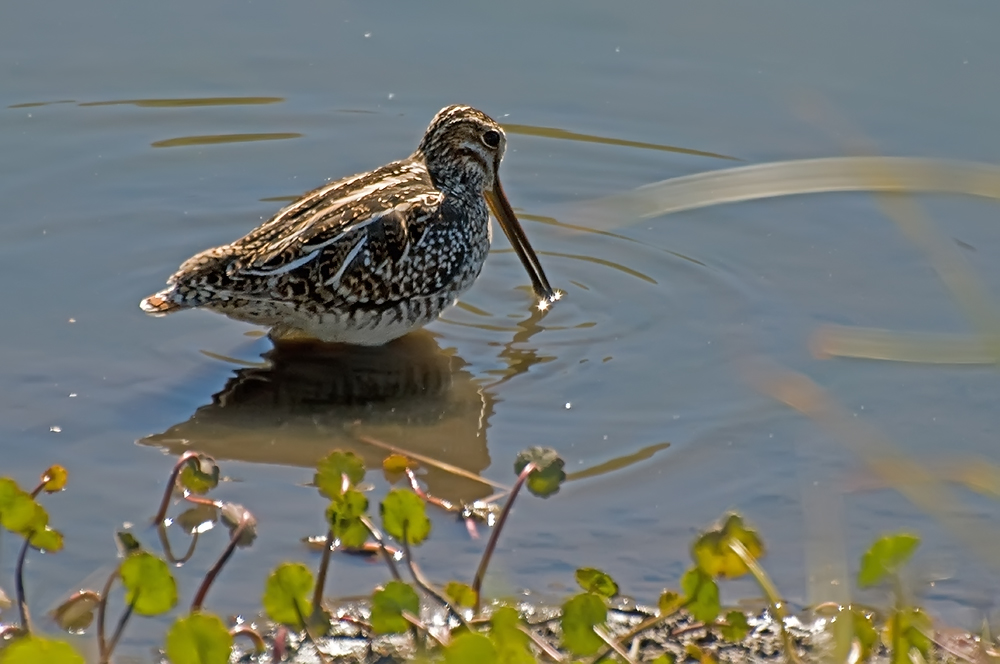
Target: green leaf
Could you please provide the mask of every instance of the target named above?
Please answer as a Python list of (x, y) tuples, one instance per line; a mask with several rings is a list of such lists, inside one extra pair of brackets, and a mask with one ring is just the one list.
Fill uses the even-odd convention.
[(553, 449), (536, 446), (525, 450), (518, 454), (514, 468), (516, 473), (520, 475), (530, 462), (536, 467), (530, 473), (526, 482), (528, 490), (534, 495), (545, 498), (549, 497), (557, 493), (566, 476), (563, 470), (564, 462)]
[(403, 538), (404, 523), (406, 527), (406, 536), (408, 544), (420, 544), (427, 538), (431, 529), (431, 523), (426, 515), (426, 506), (423, 500), (412, 491), (399, 489), (394, 489), (387, 494), (380, 507), (383, 525), (387, 533), (401, 542)]
[(606, 598), (611, 598), (618, 594), (619, 588), (617, 584), (609, 575), (602, 571), (594, 568), (579, 568), (575, 574), (578, 583), (585, 591), (592, 592)]
[(27, 535), (33, 531), (40, 531), (48, 524), (48, 515), (44, 508), (32, 498), (30, 494), (22, 490), (13, 479), (0, 477), (0, 525), (13, 533), (21, 535)]
[(604, 623), (607, 616), (607, 608), (604, 598), (592, 593), (584, 592), (568, 600), (562, 607), (562, 644), (576, 656), (587, 656), (595, 654), (605, 643), (594, 631), (593, 627)]
[(178, 483), (186, 490), (195, 494), (204, 494), (217, 486), (221, 475), (220, 469), (212, 456), (200, 453), (195, 457), (189, 458), (178, 478)]
[(195, 612), (174, 622), (166, 636), (166, 655), (171, 662), (195, 664), (228, 664), (234, 639), (220, 618), (210, 613)]
[(676, 664), (676, 660), (672, 654), (668, 653), (663, 653), (656, 658), (656, 659), (652, 661), (652, 664)]
[(400, 581), (391, 581), (382, 588), (373, 592), (371, 610), (371, 623), (374, 631), (379, 634), (402, 633), (408, 630), (409, 624), (401, 615), (405, 611), (415, 616), (419, 616), (420, 604), (418, 595), (410, 585)]
[(262, 600), (266, 613), (273, 622), (290, 626), (300, 629), (304, 626), (302, 621), (312, 613), (312, 605), (308, 597), (313, 588), (314, 581), (312, 574), (304, 564), (286, 562), (278, 566), (267, 579)]
[(43, 490), (48, 493), (53, 493), (61, 491), (65, 488), (68, 478), (68, 472), (62, 465), (52, 465), (41, 475), (40, 479), (43, 484)]
[(42, 530), (30, 533), (29, 541), (31, 546), (37, 549), (50, 553), (62, 550), (63, 546), (63, 537), (61, 533), (47, 526), (45, 526)]
[(491, 625), (490, 636), (497, 650), (499, 661), (503, 664), (535, 664), (536, 660), (531, 651), (530, 638), (520, 628), (522, 622), (516, 609), (509, 607), (499, 607), (492, 614), (490, 620)]
[(134, 552), (141, 551), (143, 547), (136, 537), (128, 530), (123, 530), (115, 532), (115, 543), (120, 556), (125, 557)]
[(407, 468), (416, 469), (416, 463), (404, 456), (399, 454), (391, 454), (384, 459), (382, 464), (383, 470), (386, 474), (395, 476), (404, 473)]
[(686, 607), (695, 619), (707, 623), (714, 621), (718, 615), (721, 608), (720, 604), (718, 587), (714, 580), (700, 568), (696, 567), (688, 571), (681, 579), (681, 586), (686, 598)]
[(340, 450), (335, 450), (321, 460), (317, 465), (317, 471), (314, 475), (314, 483), (322, 495), (331, 498), (343, 492), (343, 476), (346, 475), (351, 486), (356, 486), (363, 480), (365, 473), (364, 463), (359, 456), (352, 452), (347, 452)]
[(359, 548), (368, 540), (369, 531), (361, 520), (368, 508), (368, 498), (362, 493), (354, 489), (350, 489), (344, 493), (333, 496), (326, 512), (326, 518), (335, 535), (340, 541), (343, 546), (350, 548)]
[(750, 627), (745, 614), (742, 611), (730, 611), (725, 614), (725, 623), (719, 626), (719, 630), (725, 640), (735, 643), (739, 643), (743, 641), (749, 632)]
[(93, 621), (95, 610), (100, 603), (100, 595), (94, 590), (81, 590), (74, 593), (49, 613), (50, 617), (65, 631), (75, 633), (81, 633), (88, 628)]
[(167, 612), (176, 605), (178, 598), (176, 583), (165, 561), (144, 550), (130, 554), (120, 565), (120, 577), (125, 590), (125, 604), (134, 605), (135, 613), (145, 616), (152, 616)]
[(482, 634), (467, 632), (456, 636), (444, 649), (444, 660), (446, 664), (467, 664), (471, 663), (482, 664), (494, 664), (499, 661), (497, 651), (491, 640)]
[(477, 594), (469, 585), (455, 581), (449, 581), (444, 588), (444, 593), (451, 603), (459, 607), (470, 608), (474, 607), (477, 599)]
[(856, 608), (852, 607), (849, 611), (848, 615), (852, 621), (853, 627), (853, 635), (858, 641), (861, 647), (861, 651), (859, 661), (868, 661), (871, 654), (874, 650), (878, 639), (878, 631), (876, 630), (872, 616)]
[(66, 642), (43, 638), (36, 636), (26, 636), (17, 639), (4, 649), (0, 651), (0, 664), (85, 664), (84, 658)]
[(661, 595), (658, 601), (659, 612), (660, 616), (666, 616), (672, 614), (684, 606), (685, 599), (680, 594), (674, 591), (664, 591)]
[(736, 514), (730, 514), (721, 524), (701, 535), (692, 546), (692, 557), (698, 567), (714, 578), (734, 578), (747, 574), (749, 570), (744, 562), (732, 549), (730, 544), (735, 541), (740, 542), (754, 560), (764, 556), (764, 546), (756, 532), (746, 527), (742, 518)]
[(933, 625), (930, 617), (919, 608), (908, 608), (894, 612), (889, 621), (889, 633), (892, 646), (892, 663), (898, 663), (911, 664), (910, 649), (916, 649), (923, 655), (924, 661), (931, 661), (932, 640), (926, 635), (933, 633)]
[(868, 551), (864, 553), (861, 559), (861, 565), (858, 575), (858, 587), (865, 588), (879, 584), (889, 576), (897, 574), (899, 570), (910, 558), (920, 542), (919, 537), (904, 532), (891, 535), (886, 535), (875, 541)]

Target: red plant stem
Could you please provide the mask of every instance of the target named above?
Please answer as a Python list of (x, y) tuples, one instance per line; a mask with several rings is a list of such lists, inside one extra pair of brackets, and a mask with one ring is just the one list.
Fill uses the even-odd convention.
[(335, 537), (332, 527), (330, 527), (326, 536), (325, 545), (318, 572), (313, 601), (313, 608), (314, 612), (318, 611), (320, 606), (325, 585), (331, 555), (331, 551)]
[(111, 587), (114, 581), (120, 575), (120, 564), (109, 576), (100, 594), (101, 599), (98, 605), (97, 622), (96, 626), (99, 655), (99, 661), (104, 664), (108, 661), (109, 654), (107, 650), (105, 638), (105, 622), (107, 602)]
[(404, 471), (407, 476), (412, 489), (421, 499), (430, 504), (450, 512), (456, 511), (456, 507), (448, 501), (436, 497), (429, 494), (420, 486), (416, 476), (408, 466)]
[(166, 515), (172, 493), (176, 484), (177, 478), (186, 463), (191, 459), (197, 457), (197, 453), (192, 451), (187, 451), (181, 455), (172, 470), (158, 511), (153, 520), (157, 524), (162, 523)]
[(34, 488), (30, 494), (33, 499), (37, 498), (37, 497), (41, 492), (44, 488), (48, 480), (48, 476), (46, 475), (42, 477), (42, 478), (39, 484)]
[(16, 567), (16, 591), (18, 606), (20, 614), (21, 626), (28, 634), (32, 631), (30, 615), (25, 596), (23, 578), (23, 571), (24, 563), (30, 540), (30, 535), (24, 537), (24, 542), (18, 556)]
[(239, 636), (247, 637), (253, 644), (257, 655), (266, 652), (267, 647), (261, 635), (254, 629), (246, 625), (241, 625), (230, 630), (230, 634), (234, 639)]
[(480, 592), (482, 584), (489, 562), (496, 547), (499, 536), (514, 502), (520, 490), (530, 474), (537, 466), (530, 461), (521, 472), (511, 491), (510, 495), (499, 516), (497, 522), (492, 531), (475, 576), (472, 587), (476, 595), (474, 614), (479, 614), (481, 602)]
[(135, 604), (138, 598), (138, 592), (137, 592), (133, 602), (128, 605), (119, 620), (114, 633), (108, 647), (108, 653), (107, 653), (109, 660), (111, 654), (117, 645), (124, 630), (126, 624), (133, 612)]
[(239, 523), (232, 533), (230, 541), (220, 557), (208, 572), (203, 580), (193, 601), (191, 607), (191, 612), (194, 613), (200, 610), (208, 591), (215, 579), (234, 551), (241, 536), (249, 521), (249, 513), (244, 510)]
[(178, 565), (185, 563), (190, 559), (194, 552), (200, 534), (196, 531), (192, 534), (192, 538), (187, 551), (181, 558), (177, 558), (173, 553), (172, 548), (164, 522), (162, 521), (155, 526), (165, 555), (167, 559), (171, 564)]

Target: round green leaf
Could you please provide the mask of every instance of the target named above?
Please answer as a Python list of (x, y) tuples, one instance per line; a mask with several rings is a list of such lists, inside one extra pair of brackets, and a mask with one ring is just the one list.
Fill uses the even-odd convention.
[(884, 536), (874, 542), (870, 549), (864, 553), (861, 559), (861, 565), (858, 576), (858, 585), (863, 588), (879, 584), (888, 576), (895, 575), (898, 571), (910, 558), (920, 542), (919, 537), (905, 533), (898, 533)]
[(405, 611), (415, 616), (419, 615), (420, 604), (418, 595), (410, 585), (400, 581), (392, 581), (373, 593), (371, 608), (371, 623), (374, 631), (381, 634), (394, 633), (402, 633), (408, 630), (409, 624), (401, 615)]
[(688, 571), (681, 579), (681, 586), (686, 598), (685, 606), (695, 619), (707, 623), (714, 621), (718, 615), (721, 607), (719, 599), (718, 587), (714, 580), (700, 568), (696, 567)]
[(49, 613), (50, 617), (65, 631), (79, 634), (88, 628), (93, 621), (95, 610), (100, 603), (100, 595), (94, 590), (81, 590), (74, 593)]
[(361, 520), (368, 508), (368, 498), (362, 493), (354, 489), (350, 489), (343, 493), (333, 496), (326, 512), (326, 518), (332, 529), (336, 538), (340, 540), (342, 545), (349, 548), (360, 548), (367, 540), (370, 532)]
[(471, 663), (482, 664), (493, 664), (499, 661), (497, 651), (493, 643), (485, 635), (469, 632), (461, 634), (453, 639), (444, 650), (444, 660), (446, 664), (467, 664)]
[(514, 468), (516, 473), (520, 475), (529, 463), (534, 464), (534, 468), (529, 474), (526, 484), (529, 491), (537, 496), (546, 498), (557, 493), (562, 483), (567, 478), (563, 469), (564, 462), (553, 449), (536, 446), (525, 450), (518, 454)]
[(758, 559), (764, 556), (764, 546), (756, 532), (746, 527), (742, 518), (736, 514), (730, 514), (723, 523), (701, 535), (692, 545), (692, 557), (698, 566), (713, 578), (734, 578), (747, 574), (749, 570), (744, 562), (730, 547), (731, 542), (736, 541), (740, 542), (753, 559)]
[(317, 471), (314, 475), (314, 483), (322, 495), (331, 498), (343, 492), (343, 476), (346, 475), (350, 485), (356, 486), (364, 479), (365, 469), (363, 462), (359, 456), (352, 452), (347, 452), (340, 450), (335, 450), (321, 460), (317, 465)]
[(30, 545), (35, 548), (47, 552), (57, 552), (63, 549), (63, 537), (60, 532), (46, 526), (40, 531), (32, 532), (29, 538)]
[(581, 568), (576, 571), (576, 579), (578, 583), (585, 591), (592, 592), (606, 598), (611, 598), (618, 594), (619, 588), (617, 584), (609, 575), (602, 571), (594, 568)]
[(33, 531), (39, 531), (44, 529), (48, 522), (48, 515), (44, 508), (32, 498), (30, 494), (22, 490), (15, 481), (9, 478), (0, 478), (0, 525), (15, 534), (26, 535)]
[(684, 603), (684, 599), (678, 592), (666, 590), (662, 593), (658, 601), (659, 614), (662, 616), (670, 615), (680, 609)]
[(750, 628), (746, 615), (742, 612), (733, 610), (726, 613), (725, 618), (725, 623), (718, 627), (724, 639), (734, 643), (738, 643), (742, 642), (748, 633)]
[(53, 465), (42, 474), (40, 479), (43, 484), (43, 489), (48, 493), (53, 493), (61, 491), (65, 488), (68, 478), (68, 472), (62, 465)]
[(496, 647), (500, 662), (507, 664), (535, 664), (536, 660), (531, 651), (530, 638), (520, 628), (522, 622), (516, 609), (509, 607), (499, 607), (492, 614), (490, 620), (490, 637)]
[(84, 658), (66, 642), (34, 636), (26, 636), (16, 640), (0, 652), (0, 664), (85, 664)]
[(179, 484), (188, 491), (195, 494), (204, 494), (217, 486), (219, 482), (221, 473), (220, 469), (213, 457), (200, 453), (195, 457), (190, 457), (178, 477)]
[(130, 554), (120, 565), (120, 577), (125, 590), (125, 603), (134, 606), (135, 613), (145, 616), (151, 616), (165, 613), (175, 606), (178, 598), (176, 583), (166, 563), (161, 559), (148, 552), (141, 551)]
[(394, 489), (387, 494), (380, 507), (383, 525), (387, 533), (396, 539), (402, 541), (405, 523), (407, 543), (412, 544), (419, 544), (427, 538), (431, 529), (431, 523), (426, 515), (426, 506), (423, 500), (412, 491), (399, 489)]
[(269, 617), (273, 622), (299, 628), (303, 626), (303, 620), (313, 612), (311, 602), (308, 598), (314, 583), (312, 574), (306, 566), (300, 563), (283, 563), (276, 568), (267, 579), (262, 602)]
[(475, 606), (477, 598), (476, 592), (469, 585), (455, 581), (449, 581), (444, 588), (444, 593), (451, 603), (457, 606), (467, 608), (471, 608)]
[(175, 621), (166, 635), (166, 655), (171, 662), (195, 664), (227, 664), (230, 660), (233, 638), (221, 619), (210, 613), (196, 612)]
[(604, 641), (596, 634), (593, 628), (605, 622), (607, 615), (607, 607), (603, 598), (593, 593), (584, 592), (568, 600), (562, 607), (562, 645), (576, 655), (581, 656), (593, 655), (604, 645)]

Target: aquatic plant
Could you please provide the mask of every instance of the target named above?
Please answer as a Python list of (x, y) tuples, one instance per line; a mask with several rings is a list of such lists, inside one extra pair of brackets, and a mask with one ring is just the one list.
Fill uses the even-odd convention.
[[(400, 635), (398, 656), (432, 662), (529, 663), (539, 661), (653, 661), (668, 664), (685, 658), (709, 664), (716, 661), (709, 643), (679, 640), (683, 634), (699, 630), (719, 643), (743, 644), (754, 630), (746, 612), (721, 605), (719, 582), (750, 575), (766, 596), (786, 660), (798, 662), (806, 651), (788, 632), (785, 604), (760, 563), (767, 552), (761, 536), (734, 512), (697, 536), (691, 546), (692, 566), (681, 576), (678, 589), (663, 591), (654, 614), (644, 614), (626, 627), (609, 621), (621, 589), (612, 577), (598, 568), (580, 568), (574, 574), (580, 590), (541, 620), (526, 620), (525, 606), (483, 599), (483, 581), (512, 506), (523, 488), (540, 498), (555, 495), (566, 478), (562, 460), (551, 449), (531, 448), (518, 456), (514, 469), (518, 476), (501, 509), (453, 505), (427, 494), (417, 479), (417, 462), (394, 452), (382, 464), (387, 477), (410, 486), (390, 489), (379, 503), (378, 517), (372, 516), (364, 490), (365, 466), (355, 453), (335, 450), (319, 462), (312, 481), (325, 502), (326, 531), (316, 575), (303, 562), (282, 562), (266, 579), (260, 604), (275, 627), (266, 638), (246, 624), (228, 627), (220, 617), (202, 609), (206, 595), (236, 549), (251, 545), (256, 536), (256, 520), (244, 506), (210, 500), (204, 496), (219, 483), (220, 469), (209, 456), (187, 451), (173, 466), (154, 524), (164, 551), (163, 558), (145, 549), (131, 531), (117, 532), (120, 559), (101, 589), (78, 591), (51, 614), (58, 625), (71, 632), (84, 632), (95, 619), (98, 661), (108, 663), (132, 615), (153, 616), (171, 611), (178, 602), (177, 587), (168, 565), (185, 562), (199, 536), (218, 520), (229, 528), (229, 540), (218, 559), (206, 573), (186, 613), (176, 617), (165, 636), (164, 657), (175, 663), (224, 664), (232, 659), (235, 637), (249, 638), (258, 657), (271, 648), (274, 659), (289, 656), (300, 636), (312, 644), (319, 661), (329, 661), (321, 648), (338, 623), (349, 625), (370, 643), (382, 635)], [(888, 585), (895, 600), (878, 625), (871, 611), (853, 606), (837, 606), (827, 622), (844, 626), (857, 662), (888, 655), (893, 662), (931, 661), (940, 650), (930, 618), (905, 592), (901, 572), (920, 542), (915, 535), (901, 533), (882, 536), (861, 557), (857, 579), (860, 588)], [(85, 660), (68, 642), (39, 635), (32, 624), (23, 582), (23, 561), (29, 548), (53, 553), (61, 548), (62, 536), (48, 524), (48, 515), (37, 499), (41, 492), (55, 493), (65, 489), (67, 472), (53, 465), (29, 493), (10, 478), (0, 478), (0, 526), (23, 539), (14, 576), (19, 622), (0, 626), (0, 664), (78, 664)], [(472, 532), (481, 519), (492, 527), (479, 564), (470, 579), (433, 583), (421, 571), (413, 553), (432, 533), (427, 506), (460, 514)], [(336, 551), (380, 556), (392, 578), (372, 592), (363, 610), (331, 612), (324, 605), (324, 589)], [(122, 585), (125, 607), (110, 638), (106, 637), (107, 604), (116, 581)], [(173, 525), (185, 529), (193, 541), (180, 559), (172, 554), (166, 528)], [(672, 648), (638, 652), (640, 640), (665, 629)], [(989, 636), (969, 658), (988, 659)], [(186, 509), (173, 518), (167, 517), (176, 496)]]

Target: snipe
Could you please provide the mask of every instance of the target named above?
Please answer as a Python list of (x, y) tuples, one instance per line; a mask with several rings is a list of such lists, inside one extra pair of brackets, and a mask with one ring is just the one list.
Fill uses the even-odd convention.
[(206, 250), (185, 261), (167, 283), (169, 287), (141, 301), (140, 307), (149, 314), (161, 315), (188, 308), (206, 308), (240, 320), (272, 327), (272, 336), (303, 335), (325, 341), (377, 346), (430, 323), (474, 283), (486, 259), (491, 238), (488, 204), (519, 257), (543, 306), (557, 298), (503, 191), (497, 173), (506, 146), (505, 132), (492, 118), (469, 106), (455, 105), (441, 110), (432, 120), (416, 151), (409, 158), (317, 188), (278, 212), (275, 216), (234, 243)]

